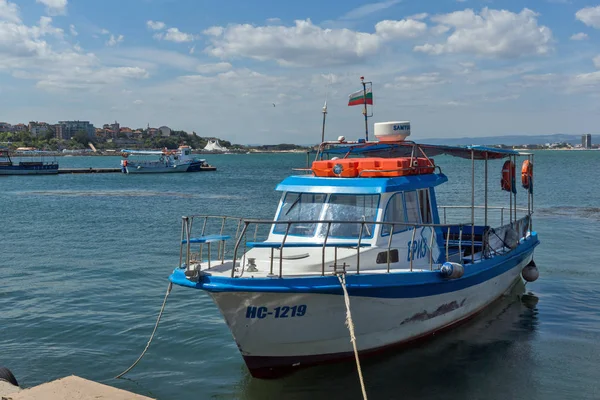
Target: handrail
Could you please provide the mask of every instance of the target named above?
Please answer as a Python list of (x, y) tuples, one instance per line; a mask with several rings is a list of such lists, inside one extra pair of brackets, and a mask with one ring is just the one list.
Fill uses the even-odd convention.
[[(225, 264), (225, 241), (230, 235), (224, 235), (226, 226), (223, 221), (230, 219), (237, 220), (236, 226), (230, 226), (231, 230), (235, 230), (231, 277), (242, 276), (245, 270), (247, 243), (251, 247), (263, 243), (262, 247), (271, 248), (270, 269), (269, 275), (283, 277), (284, 247), (321, 247), (321, 276), (325, 276), (326, 250), (329, 246), (334, 249), (334, 269), (338, 264), (338, 248), (356, 248), (356, 275), (361, 273), (361, 253), (378, 243), (387, 256), (385, 261), (387, 273), (391, 271), (392, 257), (392, 249), (400, 249), (398, 241), (394, 244), (394, 232), (395, 226), (401, 225), (413, 230), (410, 245), (407, 250), (407, 266), (413, 271), (417, 247), (414, 243), (417, 229), (431, 228), (430, 239), (421, 234), (425, 246), (429, 252), (429, 267), (433, 270), (433, 264), (451, 260), (450, 248), (458, 249), (458, 257), (463, 257), (463, 250), (467, 245), (471, 250), (471, 256), (467, 262), (473, 263), (488, 257), (490, 252), (507, 251), (502, 249), (503, 238), (493, 238), (496, 248), (490, 248), (490, 235), (497, 235), (507, 229), (517, 230), (519, 239), (527, 236), (523, 223), (529, 224), (530, 213), (524, 217), (495, 229), (485, 229), (475, 235), (475, 225), (470, 223), (446, 224), (434, 224), (408, 223), (404, 221), (376, 221), (300, 220), (280, 221), (257, 219), (244, 219), (232, 217), (199, 215), (182, 217), (182, 223), (180, 257), (180, 267), (184, 258), (183, 247), (185, 243), (185, 267), (190, 267), (193, 218), (203, 218), (204, 222), (212, 218), (218, 219), (219, 225), (216, 229), (221, 235), (209, 235), (201, 238), (208, 242), (220, 240), (218, 258)], [(315, 224), (322, 240), (307, 242), (290, 241), (290, 230), (294, 224)], [(270, 235), (274, 225), (286, 224), (286, 228), (281, 241), (265, 242), (256, 242), (259, 225), (270, 226)], [(331, 228), (333, 224), (340, 225), (344, 224), (361, 225), (357, 236), (342, 238), (332, 236)], [(369, 230), (368, 225), (387, 226), (391, 229), (386, 245), (381, 246), (381, 236), (364, 237)], [(273, 275), (274, 249), (279, 249), (279, 274)], [(254, 245), (248, 242), (248, 229), (254, 224)], [(433, 251), (436, 247), (441, 251), (434, 261)], [(243, 243), (243, 256), (241, 260), (237, 259)], [(206, 223), (201, 228), (203, 237), (206, 232)], [(436, 238), (441, 237), (445, 244)], [(399, 259), (393, 263), (400, 263)], [(332, 238), (337, 239), (333, 243)]]

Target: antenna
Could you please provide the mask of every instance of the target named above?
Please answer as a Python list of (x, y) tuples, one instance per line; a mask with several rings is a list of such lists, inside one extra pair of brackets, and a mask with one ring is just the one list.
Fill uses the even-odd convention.
[(331, 73), (327, 76), (329, 76), (329, 81), (326, 88), (326, 96), (324, 104), (322, 111), (323, 115), (322, 132), (321, 144), (322, 143), (324, 142), (325, 126), (326, 122), (327, 106), (328, 90), (331, 83)]

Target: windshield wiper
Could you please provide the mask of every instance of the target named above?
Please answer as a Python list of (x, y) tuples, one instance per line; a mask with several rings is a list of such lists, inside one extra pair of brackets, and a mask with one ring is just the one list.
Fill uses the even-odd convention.
[(297, 196), (299, 197), (292, 203), (290, 207), (286, 212), (284, 215), (286, 215), (286, 217), (299, 202), (301, 200), (301, 196)]

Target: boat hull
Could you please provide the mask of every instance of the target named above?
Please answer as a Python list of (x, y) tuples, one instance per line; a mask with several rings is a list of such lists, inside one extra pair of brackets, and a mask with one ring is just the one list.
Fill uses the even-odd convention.
[(201, 171), (202, 162), (194, 162), (192, 163), (175, 165), (175, 166), (156, 165), (148, 166), (141, 165), (140, 168), (132, 163), (128, 164), (125, 168), (127, 174), (137, 174), (160, 173), (174, 173), (193, 172), (197, 172)]
[[(264, 284), (255, 279), (235, 279), (226, 284), (209, 280), (195, 286), (208, 290), (225, 319), (252, 375), (261, 378), (272, 378), (284, 375), (300, 367), (336, 361), (354, 356), (345, 321), (346, 310), (341, 288), (335, 277), (310, 278), (304, 286), (300, 278), (292, 279), (293, 283), (286, 284), (289, 278), (272, 278)], [(522, 243), (518, 250), (485, 261), (486, 266), (470, 266), (474, 272), (469, 273), (469, 264), (465, 266), (467, 273), (460, 279), (440, 279), (436, 272), (347, 275), (348, 290), (358, 349), (362, 355), (374, 353), (391, 347), (406, 345), (457, 325), (480, 312), (510, 289), (520, 278), (521, 271), (532, 260), (534, 247), (538, 244), (536, 234)], [(248, 290), (244, 292), (243, 281), (248, 281)], [(320, 278), (322, 285), (315, 284)], [(176, 283), (183, 283), (175, 279), (171, 279)]]
[(21, 166), (17, 165), (9, 166), (0, 166), (0, 175), (39, 175), (58, 174), (58, 165), (56, 164), (51, 165), (31, 166)]

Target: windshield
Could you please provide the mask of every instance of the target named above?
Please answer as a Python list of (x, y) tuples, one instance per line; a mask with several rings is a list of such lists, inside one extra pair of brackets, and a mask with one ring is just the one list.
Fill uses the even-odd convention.
[[(326, 209), (324, 220), (343, 221), (375, 221), (377, 214), (379, 199), (379, 195), (342, 195), (332, 194)], [(348, 238), (359, 238), (362, 224), (358, 223), (333, 223), (330, 228), (329, 237)], [(374, 224), (365, 224), (362, 229), (362, 237), (372, 237), (374, 230)], [(320, 235), (325, 236), (327, 232), (327, 224), (323, 224)]]
[[(326, 198), (326, 194), (300, 193), (286, 193), (280, 212), (276, 220), (279, 221), (318, 221)], [(291, 224), (288, 233), (289, 235), (306, 236), (314, 236), (317, 224), (313, 223), (303, 224)], [(287, 224), (276, 224), (273, 232), (279, 234), (286, 234)]]

